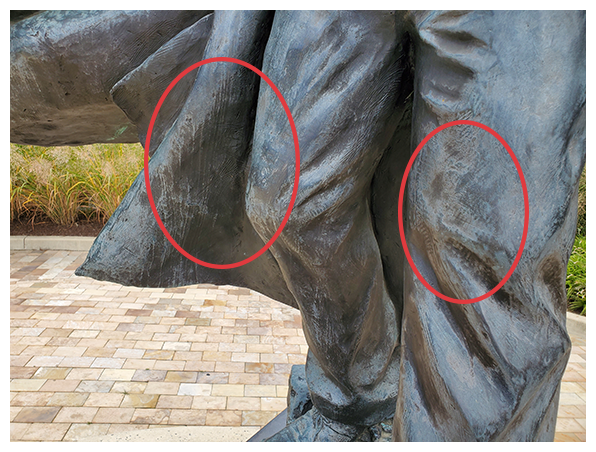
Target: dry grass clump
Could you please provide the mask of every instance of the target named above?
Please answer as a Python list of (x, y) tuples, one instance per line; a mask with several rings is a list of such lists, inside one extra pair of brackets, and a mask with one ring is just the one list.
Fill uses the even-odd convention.
[(88, 146), (47, 148), (43, 147), (10, 144), (11, 200), (10, 207), (11, 221), (18, 219), (35, 222), (44, 219), (63, 225), (71, 225), (80, 220), (97, 221), (105, 223), (119, 204), (143, 166), (143, 150), (140, 144), (97, 144)]

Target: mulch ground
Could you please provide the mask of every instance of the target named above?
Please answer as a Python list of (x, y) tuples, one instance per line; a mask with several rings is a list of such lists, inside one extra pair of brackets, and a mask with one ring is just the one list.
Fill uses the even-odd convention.
[(40, 236), (97, 236), (103, 227), (103, 223), (97, 222), (79, 222), (69, 226), (61, 225), (47, 221), (47, 222), (42, 221), (33, 223), (24, 221), (12, 221), (10, 227), (10, 235), (17, 235)]

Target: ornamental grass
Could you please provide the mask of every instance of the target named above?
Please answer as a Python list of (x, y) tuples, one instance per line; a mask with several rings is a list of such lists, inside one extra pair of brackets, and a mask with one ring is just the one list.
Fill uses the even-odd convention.
[(139, 144), (100, 144), (72, 147), (55, 147), (51, 148), (10, 144), (11, 199), (10, 206), (11, 221), (17, 220), (34, 222), (49, 221), (62, 225), (71, 225), (80, 220), (105, 222), (112, 214), (143, 167), (143, 147)]

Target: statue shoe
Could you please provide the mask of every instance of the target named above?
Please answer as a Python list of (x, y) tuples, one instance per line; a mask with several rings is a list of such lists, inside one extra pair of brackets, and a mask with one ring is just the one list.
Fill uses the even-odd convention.
[(267, 442), (348, 442), (355, 441), (366, 428), (345, 424), (330, 419), (326, 417), (314, 407), (309, 411), (268, 439)]

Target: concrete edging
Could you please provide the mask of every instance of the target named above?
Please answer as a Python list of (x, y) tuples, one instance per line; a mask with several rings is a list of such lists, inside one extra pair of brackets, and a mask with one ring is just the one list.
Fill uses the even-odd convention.
[[(95, 237), (75, 236), (10, 236), (10, 250), (53, 250), (76, 251), (88, 251), (95, 240)], [(567, 312), (567, 328), (569, 335), (580, 337), (585, 340), (586, 336), (586, 317)]]
[(173, 427), (170, 426), (166, 427), (158, 427), (140, 430), (86, 437), (75, 441), (94, 442), (246, 442), (248, 439), (259, 431), (259, 427), (220, 427), (198, 426), (187, 426)]
[(76, 251), (88, 251), (95, 240), (95, 237), (75, 236), (10, 236), (10, 250), (53, 250)]
[(573, 313), (567, 312), (567, 328), (569, 336), (575, 336), (586, 340), (586, 317)]

